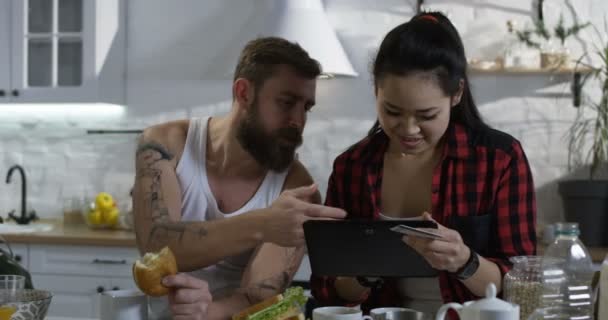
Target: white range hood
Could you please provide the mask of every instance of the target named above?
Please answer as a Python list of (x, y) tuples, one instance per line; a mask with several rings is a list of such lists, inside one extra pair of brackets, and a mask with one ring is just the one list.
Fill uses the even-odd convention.
[(344, 76), (353, 77), (358, 75), (351, 64), (335, 32), (328, 21), (323, 7), (322, 0), (274, 0), (271, 7), (273, 11), (271, 17), (277, 17), (268, 23), (270, 26), (266, 35), (281, 37), (291, 41), (299, 43), (309, 54), (313, 58), (319, 61), (322, 67), (324, 74), (330, 76)]

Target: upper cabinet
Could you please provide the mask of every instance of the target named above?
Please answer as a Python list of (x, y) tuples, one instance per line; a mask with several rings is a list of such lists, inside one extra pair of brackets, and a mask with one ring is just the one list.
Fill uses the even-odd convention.
[(10, 0), (0, 0), (0, 71), (0, 101), (6, 100), (8, 87), (10, 89), (10, 51), (5, 44), (9, 44), (11, 39), (10, 34), (10, 25), (5, 21), (10, 21)]
[(125, 99), (125, 15), (125, 0), (0, 0), (0, 102), (18, 103), (23, 102), (105, 102), (123, 104)]

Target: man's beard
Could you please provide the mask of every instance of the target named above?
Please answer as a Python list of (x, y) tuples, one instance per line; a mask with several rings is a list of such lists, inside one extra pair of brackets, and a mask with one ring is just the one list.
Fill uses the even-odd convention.
[(262, 166), (271, 170), (279, 172), (288, 168), (294, 160), (295, 152), (296, 148), (302, 144), (302, 136), (297, 128), (287, 127), (278, 129), (273, 132), (267, 132), (260, 120), (258, 109), (257, 101), (254, 101), (249, 110), (246, 116), (237, 127), (237, 139), (243, 148)]

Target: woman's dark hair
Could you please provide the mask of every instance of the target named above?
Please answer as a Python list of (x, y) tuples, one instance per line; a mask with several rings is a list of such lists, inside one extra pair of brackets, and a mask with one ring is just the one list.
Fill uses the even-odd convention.
[[(396, 27), (389, 32), (382, 42), (373, 65), (374, 85), (377, 89), (381, 80), (387, 75), (405, 76), (417, 72), (431, 72), (446, 95), (453, 96), (459, 89), (460, 81), (464, 79), (464, 91), (460, 103), (451, 110), (450, 122), (456, 121), (470, 128), (487, 127), (481, 118), (470, 89), (467, 74), (467, 62), (462, 41), (456, 29), (446, 16), (438, 12), (424, 12), (416, 15), (411, 20)], [(381, 130), (379, 123), (377, 120), (367, 135), (370, 136)]]

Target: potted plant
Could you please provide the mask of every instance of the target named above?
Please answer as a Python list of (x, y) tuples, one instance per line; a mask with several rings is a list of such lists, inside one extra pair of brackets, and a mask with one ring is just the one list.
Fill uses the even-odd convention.
[(606, 229), (608, 225), (608, 180), (601, 177), (606, 174), (608, 161), (608, 23), (604, 23), (604, 34), (595, 28), (599, 40), (595, 45), (595, 52), (599, 57), (599, 66), (593, 66), (582, 62), (582, 57), (577, 63), (577, 68), (582, 67), (592, 71), (586, 73), (585, 80), (594, 80), (598, 82), (600, 87), (599, 97), (595, 99), (587, 99), (578, 110), (576, 119), (568, 132), (568, 164), (571, 169), (575, 168), (584, 174), (584, 178), (560, 181), (558, 188), (563, 200), (566, 220), (579, 223), (582, 241), (589, 246), (608, 246), (608, 233)]
[[(543, 12), (544, 0), (538, 0), (533, 3), (534, 18), (533, 16), (533, 29), (527, 28), (516, 31), (517, 38), (529, 47), (540, 50), (541, 68), (557, 68), (566, 66), (569, 58), (569, 51), (566, 45), (566, 41), (569, 37), (577, 35), (583, 29), (589, 26), (590, 22), (582, 23), (575, 23), (570, 26), (566, 26), (563, 15), (561, 13), (557, 23), (552, 29), (548, 28), (545, 21)], [(560, 42), (558, 43), (552, 39), (557, 38)]]

